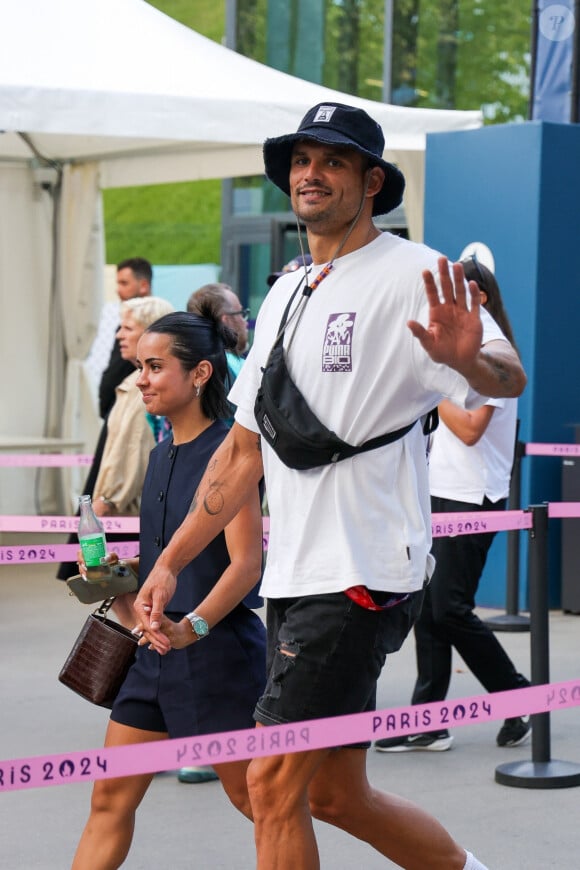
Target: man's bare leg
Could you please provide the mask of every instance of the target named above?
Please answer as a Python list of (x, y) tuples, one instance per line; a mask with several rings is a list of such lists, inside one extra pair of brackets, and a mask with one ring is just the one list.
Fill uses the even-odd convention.
[(248, 786), (254, 821), (257, 856), (257, 870), (319, 870), (320, 865), (318, 851), (308, 799), (308, 785), (320, 765), (329, 754), (329, 749), (253, 759), (248, 769)]
[(463, 870), (467, 854), (436, 819), (411, 802), (394, 794), (384, 793), (371, 787), (366, 776), (366, 749), (336, 749), (321, 761), (310, 784), (309, 796), (312, 815), (316, 818), (336, 826), (367, 843), (405, 870)]

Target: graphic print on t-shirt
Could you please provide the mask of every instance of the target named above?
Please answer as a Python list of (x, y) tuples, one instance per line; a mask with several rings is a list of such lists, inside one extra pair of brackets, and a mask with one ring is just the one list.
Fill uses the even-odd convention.
[(352, 368), (352, 338), (356, 313), (352, 312), (331, 314), (328, 319), (323, 345), (322, 372), (350, 372)]

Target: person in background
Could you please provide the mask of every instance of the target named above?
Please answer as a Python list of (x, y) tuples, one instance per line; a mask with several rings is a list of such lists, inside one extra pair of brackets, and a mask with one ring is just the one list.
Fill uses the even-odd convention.
[(246, 354), (248, 350), (248, 320), (250, 313), (249, 309), (243, 308), (238, 297), (228, 284), (218, 282), (204, 285), (194, 292), (190, 297), (187, 303), (187, 311), (194, 313), (199, 313), (200, 309), (208, 300), (214, 302), (220, 312), (221, 321), (237, 334), (237, 342), (234, 349), (226, 353), (229, 371), (232, 384), (240, 371)]
[(103, 517), (118, 516), (135, 516), (139, 514), (142, 488), (150, 452), (155, 445), (154, 435), (148, 422), (140, 393), (136, 386), (139, 373), (136, 369), (138, 342), (145, 329), (156, 320), (174, 310), (173, 306), (161, 297), (148, 296), (131, 298), (121, 303), (121, 324), (117, 333), (121, 358), (131, 364), (131, 373), (116, 387), (116, 399), (108, 415), (107, 434), (100, 466), (93, 493), (93, 504), (96, 515)]
[[(165, 657), (142, 645), (114, 703), (104, 742), (109, 747), (249, 728), (252, 723), (252, 712), (265, 681), (265, 629), (254, 609), (262, 603), (255, 586), (261, 575), (262, 527), (257, 484), (248, 492), (236, 516), (179, 575), (179, 589), (170, 603), (163, 625), (175, 648)], [(207, 304), (201, 316), (183, 312), (171, 313), (149, 326), (139, 340), (137, 385), (141, 403), (155, 414), (169, 417), (173, 436), (152, 450), (141, 499), (140, 558), (128, 561), (142, 582), (188, 511), (197, 486), (210, 457), (229, 431), (222, 418), (228, 411), (224, 383), (226, 375), (225, 348), (234, 348), (237, 336), (222, 323), (218, 314)], [(137, 810), (153, 779), (153, 773), (96, 781), (93, 788), (91, 810), (72, 865), (73, 870), (115, 870), (125, 861), (132, 841)], [(230, 801), (249, 817), (250, 813), (246, 783), (247, 760), (215, 766)], [(127, 627), (134, 627), (133, 592), (115, 599), (116, 614)]]
[[(412, 697), (412, 705), (445, 700), (452, 674), (452, 649), (456, 649), (472, 672), (488, 692), (507, 691), (530, 686), (529, 681), (518, 671), (493, 632), (474, 612), (477, 590), (495, 532), (438, 537), (434, 540), (432, 552), (437, 564), (419, 617), (414, 627), (418, 675)], [(508, 496), (516, 440), (517, 398), (488, 399), (482, 407), (468, 411), (445, 399), (439, 406), (440, 423), (432, 438), (429, 462), (429, 475), (432, 511), (438, 513), (504, 510)], [(482, 305), (492, 316), (510, 343), (515, 347), (511, 326), (503, 305), (500, 289), (493, 273), (474, 257), (463, 261), (464, 276), (478, 285)], [(421, 751), (443, 751), (451, 748), (453, 736), (445, 729), (376, 741), (375, 748), (382, 752)], [(505, 720), (496, 738), (499, 747), (519, 746), (529, 735), (531, 726), (528, 718), (516, 717)]]
[[(376, 707), (376, 685), (388, 654), (398, 650), (420, 611), (426, 579), (432, 574), (430, 506), (422, 420), (445, 396), (478, 405), (487, 396), (516, 397), (527, 381), (517, 354), (481, 306), (476, 284), (465, 285), (462, 267), (426, 247), (381, 231), (372, 218), (389, 212), (401, 202), (405, 180), (397, 168), (383, 159), (385, 143), (381, 128), (363, 109), (328, 102), (309, 109), (296, 131), (264, 142), (265, 174), (290, 197), (299, 230), (304, 224), (313, 263), (299, 290), (295, 274), (281, 275), (261, 305), (251, 350), (228, 398), (237, 405), (235, 424), (210, 461), (187, 517), (163, 550), (134, 602), (143, 640), (161, 651), (171, 650), (171, 640), (163, 630), (163, 612), (178, 586), (177, 575), (229, 521), (265, 473), (270, 513), (269, 549), (260, 593), (267, 599), (268, 682), (254, 712), (258, 727), (371, 711)], [(368, 741), (355, 744), (251, 759), (247, 774), (259, 870), (315, 869), (321, 866), (312, 817), (337, 826), (408, 870), (482, 870), (483, 864), (462, 848), (436, 820), (413, 803), (371, 787), (366, 772)], [(322, 424), (353, 446), (397, 432), (399, 437), (358, 455), (301, 470), (287, 466), (279, 454), (280, 444), (261, 435), (254, 409), (265, 366), (287, 311), (283, 345), (293, 382)], [(292, 440), (292, 427), (279, 423), (264, 429)]]
[[(124, 260), (117, 264), (116, 283), (117, 294), (121, 303), (130, 299), (150, 296), (152, 291), (152, 267), (150, 262), (144, 258), (138, 257), (132, 257)], [(107, 366), (102, 374), (99, 387), (99, 411), (101, 418), (105, 421), (115, 400), (115, 391), (117, 387), (134, 369), (132, 363), (123, 357), (120, 351), (118, 338), (115, 337)]]
[(305, 254), (297, 256), (293, 258), (284, 265), (281, 271), (277, 272), (272, 272), (267, 278), (267, 283), (270, 288), (281, 275), (285, 274), (309, 267), (312, 263), (312, 256), (308, 253)]
[[(116, 387), (134, 371), (134, 364), (128, 359), (124, 359), (120, 351), (119, 341), (115, 335), (107, 366), (101, 374), (98, 393), (99, 414), (103, 421), (93, 455), (93, 459), (81, 493), (93, 496), (95, 484), (98, 476), (107, 435), (107, 419), (116, 397)], [(152, 267), (149, 261), (140, 257), (134, 257), (118, 262), (116, 269), (116, 290), (121, 303), (130, 299), (150, 296), (152, 288)], [(77, 573), (77, 566), (75, 562), (62, 562), (58, 569), (56, 578), (65, 581)], [(125, 535), (110, 535), (110, 540), (125, 540)], [(68, 539), (68, 543), (76, 543), (76, 534), (72, 534)], [(115, 323), (118, 323), (118, 312), (115, 305)], [(150, 424), (154, 430), (154, 422), (150, 420)]]

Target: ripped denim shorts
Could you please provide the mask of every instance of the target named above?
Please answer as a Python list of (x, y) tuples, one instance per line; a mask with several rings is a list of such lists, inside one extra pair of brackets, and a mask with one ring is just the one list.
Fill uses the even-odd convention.
[[(264, 725), (270, 725), (370, 711), (376, 709), (376, 685), (387, 655), (399, 650), (417, 618), (421, 608), (424, 592), (420, 589), (395, 606), (377, 612), (362, 607), (342, 592), (306, 596), (297, 598), (269, 599), (267, 603), (268, 681), (254, 712), (254, 719)], [(374, 599), (389, 599), (392, 593), (373, 593)], [(355, 745), (369, 747), (369, 742)]]

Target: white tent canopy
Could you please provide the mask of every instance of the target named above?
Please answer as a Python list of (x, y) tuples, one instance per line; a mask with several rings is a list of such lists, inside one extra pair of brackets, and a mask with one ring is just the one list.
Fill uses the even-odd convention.
[[(387, 142), (386, 158), (397, 161), (407, 176), (406, 207), (414, 237), (422, 234), (423, 159), (426, 133), (480, 127), (481, 113), (401, 108), (359, 99), (295, 78), (245, 58), (184, 27), (141, 0), (0, 0), (0, 298), (3, 314), (0, 329), (0, 359), (21, 377), (2, 395), (0, 433), (7, 435), (40, 435), (87, 437), (90, 450), (93, 434), (83, 429), (90, 405), (81, 367), (96, 329), (100, 309), (103, 256), (99, 193), (102, 188), (262, 173), (261, 144), (266, 137), (293, 131), (310, 105), (331, 100), (361, 105), (382, 125)], [(46, 171), (46, 161), (57, 169)]]
[(0, 130), (0, 157), (30, 158), (29, 150), (14, 134), (15, 130), (29, 133), (40, 152), (61, 161), (95, 160), (100, 162), (102, 187), (163, 181), (261, 173), (261, 144), (265, 138), (293, 131), (308, 107), (328, 99), (364, 106), (383, 125), (391, 158), (401, 151), (424, 151), (426, 133), (480, 126), (481, 113), (402, 108), (355, 98), (288, 75), (252, 61), (188, 29), (141, 0), (18, 0), (0, 0), (2, 23), (2, 50), (0, 54)]

